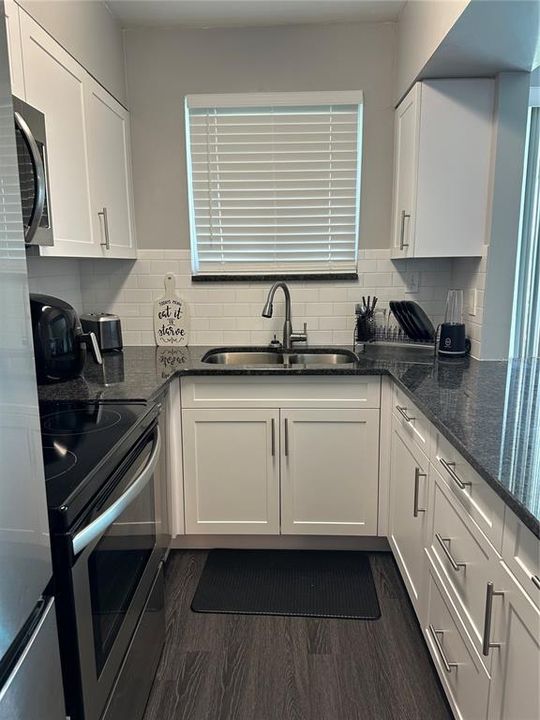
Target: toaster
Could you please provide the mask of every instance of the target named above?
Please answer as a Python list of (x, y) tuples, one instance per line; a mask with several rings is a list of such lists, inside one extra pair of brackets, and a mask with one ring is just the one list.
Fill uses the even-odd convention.
[(88, 313), (80, 316), (81, 325), (85, 333), (93, 332), (96, 336), (99, 347), (102, 352), (122, 350), (123, 346), (121, 326), (120, 318), (116, 315), (107, 313)]

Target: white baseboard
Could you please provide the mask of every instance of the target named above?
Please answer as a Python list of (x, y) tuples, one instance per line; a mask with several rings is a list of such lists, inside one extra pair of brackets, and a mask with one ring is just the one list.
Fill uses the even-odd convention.
[(389, 551), (390, 547), (386, 537), (358, 537), (288, 536), (284, 535), (274, 536), (212, 535), (187, 535), (185, 536), (176, 536), (171, 542), (170, 549), (207, 549), (222, 548), (245, 549), (295, 549), (318, 550), (350, 550), (373, 551)]

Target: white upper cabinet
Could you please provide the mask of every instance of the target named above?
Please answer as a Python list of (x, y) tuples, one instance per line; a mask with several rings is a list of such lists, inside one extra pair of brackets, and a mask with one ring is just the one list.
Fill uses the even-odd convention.
[[(6, 6), (6, 20), (10, 37), (10, 56), (20, 57), (20, 72), (16, 61), (12, 61), (12, 85), (23, 89), (20, 95), (45, 115), (50, 203), (54, 234), (54, 246), (40, 249), (43, 256), (136, 258), (136, 250), (133, 211), (130, 147), (129, 113), (67, 52), (39, 25), (25, 12), (12, 2)], [(20, 36), (18, 55), (16, 40)]]
[(379, 411), (375, 409), (365, 410), (339, 409), (289, 409), (281, 411), (281, 534), (352, 535), (377, 535)]
[(113, 97), (90, 77), (86, 85), (86, 111), (88, 142), (88, 156), (93, 233), (104, 257), (136, 258), (136, 251), (133, 220), (131, 181), (129, 114)]
[(84, 96), (85, 71), (56, 41), (25, 13), (21, 11), (21, 32), (26, 92), (26, 101), (45, 114), (47, 140), (47, 154), (51, 212), (54, 231), (54, 246), (42, 250), (43, 254), (66, 256), (96, 256), (99, 249), (95, 244), (92, 231), (90, 211), (90, 194), (87, 161), (86, 128)]
[(25, 96), (23, 66), (20, 35), (20, 27), (19, 6), (12, 0), (5, 0), (4, 7), (8, 52), (10, 68), (10, 74), (12, 94), (24, 100)]
[(489, 79), (446, 79), (417, 83), (396, 110), (392, 254), (393, 258), (418, 257), (467, 257), (481, 256), (486, 241), (494, 99), (494, 81)]

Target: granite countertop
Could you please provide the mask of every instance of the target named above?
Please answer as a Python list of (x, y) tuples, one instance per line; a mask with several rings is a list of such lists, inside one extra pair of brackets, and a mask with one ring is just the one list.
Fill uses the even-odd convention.
[(359, 362), (346, 366), (308, 367), (235, 367), (202, 363), (201, 359), (209, 347), (178, 348), (126, 347), (122, 353), (105, 354), (103, 367), (88, 361), (82, 378), (39, 387), (39, 400), (60, 401), (80, 400), (91, 401), (147, 401), (156, 399), (174, 376), (189, 375), (325, 375), (389, 375), (403, 390), (426, 416), (502, 498), (535, 535), (540, 538), (540, 439), (536, 435), (540, 422), (540, 362), (481, 362), (468, 358), (443, 361), (430, 357), (421, 362), (399, 359), (384, 360), (367, 355), (360, 355)]

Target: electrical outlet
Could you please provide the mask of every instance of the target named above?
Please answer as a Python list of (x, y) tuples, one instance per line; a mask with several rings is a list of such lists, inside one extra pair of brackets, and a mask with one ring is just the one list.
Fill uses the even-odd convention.
[(412, 294), (413, 293), (418, 293), (419, 289), (420, 281), (420, 277), (418, 272), (409, 272), (407, 275), (406, 293)]
[(468, 316), (476, 316), (477, 312), (477, 290), (478, 289), (474, 288), (469, 291), (468, 304)]

